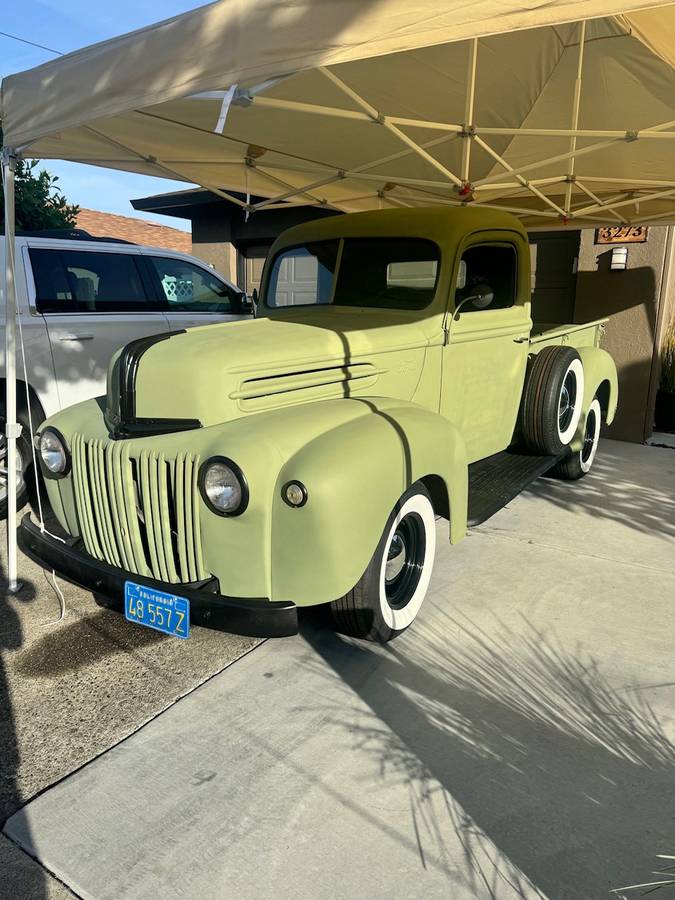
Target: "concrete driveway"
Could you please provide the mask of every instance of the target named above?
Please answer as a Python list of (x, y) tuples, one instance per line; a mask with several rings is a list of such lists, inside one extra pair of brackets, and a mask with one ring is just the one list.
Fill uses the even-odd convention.
[(543, 479), (455, 548), (448, 547), (443, 523), (433, 584), (417, 626), (384, 649), (332, 635), (320, 612), (303, 616), (301, 636), (260, 645), (128, 738), (38, 797), (10, 818), (4, 832), (83, 898), (355, 897), (548, 898), (552, 900), (594, 900), (623, 885), (651, 880), (657, 853), (675, 853), (673, 786), (675, 782), (675, 666), (671, 621), (675, 584), (675, 451), (604, 441), (592, 475), (575, 485)]

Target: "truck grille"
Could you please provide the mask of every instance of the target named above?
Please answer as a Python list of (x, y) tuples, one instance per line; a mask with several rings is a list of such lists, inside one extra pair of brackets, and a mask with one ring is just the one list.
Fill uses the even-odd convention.
[(137, 458), (131, 458), (127, 442), (86, 441), (81, 435), (75, 435), (72, 444), (72, 457), (74, 492), (80, 531), (86, 550), (91, 556), (132, 573), (171, 583), (201, 582), (209, 577), (202, 560), (197, 479), (200, 457), (181, 452), (174, 460), (165, 459), (163, 454), (143, 449)]

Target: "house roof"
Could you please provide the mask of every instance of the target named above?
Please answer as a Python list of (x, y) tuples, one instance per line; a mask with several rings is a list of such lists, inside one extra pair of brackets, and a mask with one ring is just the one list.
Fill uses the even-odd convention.
[(140, 244), (160, 247), (187, 253), (192, 253), (192, 238), (190, 233), (168, 226), (146, 220), (88, 209), (81, 208), (78, 215), (76, 227), (83, 229), (93, 236), (118, 238)]

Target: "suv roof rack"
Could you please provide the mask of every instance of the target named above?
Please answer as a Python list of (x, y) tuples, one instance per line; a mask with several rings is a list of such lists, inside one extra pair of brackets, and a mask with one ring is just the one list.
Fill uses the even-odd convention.
[[(95, 236), (83, 229), (77, 228), (70, 229), (48, 229), (31, 231), (21, 230), (16, 230), (16, 236), (23, 237), (54, 238), (68, 240), (78, 240), (96, 242), (108, 242), (126, 244), (134, 244), (134, 242), (119, 238), (103, 236)], [(0, 232), (4, 237), (4, 227)]]

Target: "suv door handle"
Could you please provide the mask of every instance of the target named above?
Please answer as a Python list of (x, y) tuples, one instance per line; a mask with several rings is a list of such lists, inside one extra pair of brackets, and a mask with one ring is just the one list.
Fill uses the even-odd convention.
[(62, 342), (77, 342), (91, 340), (95, 339), (93, 334), (83, 334), (79, 335), (75, 334), (69, 335), (63, 335), (58, 339)]
[(521, 336), (514, 338), (514, 342), (517, 343), (524, 343), (529, 341), (529, 335), (524, 335), (526, 336)]

